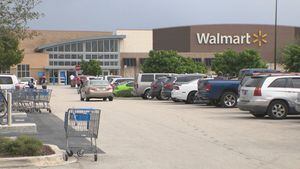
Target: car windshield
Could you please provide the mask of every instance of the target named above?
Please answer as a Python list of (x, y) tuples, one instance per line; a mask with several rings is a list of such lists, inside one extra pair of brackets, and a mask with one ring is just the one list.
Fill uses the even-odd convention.
[(91, 80), (90, 83), (90, 85), (94, 86), (103, 85), (107, 85), (110, 83), (108, 81), (104, 80)]
[(0, 77), (0, 84), (13, 84), (12, 78), (10, 77)]

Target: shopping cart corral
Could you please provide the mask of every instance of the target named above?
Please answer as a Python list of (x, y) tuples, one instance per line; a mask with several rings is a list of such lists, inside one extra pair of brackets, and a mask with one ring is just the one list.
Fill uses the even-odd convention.
[[(64, 126), (65, 131), (66, 135), (66, 152), (64, 155), (64, 160), (68, 161), (68, 157), (73, 156), (74, 152), (76, 152), (79, 157), (82, 157), (86, 151), (88, 151), (94, 153), (94, 161), (97, 161), (98, 157), (97, 146), (97, 142), (99, 127), (101, 110), (92, 108), (79, 108), (77, 109), (70, 109), (65, 113)], [(89, 145), (83, 145), (79, 142), (76, 142), (76, 138), (80, 138), (79, 137), (83, 138), (87, 138), (91, 140)]]
[(39, 112), (41, 113), (43, 109), (48, 111), (50, 114), (51, 112), (50, 102), (52, 90), (46, 89), (24, 89), (22, 90), (8, 90), (8, 92), (12, 93), (12, 103), (13, 103), (12, 107), (13, 111), (20, 111), (29, 113), (30, 112)]

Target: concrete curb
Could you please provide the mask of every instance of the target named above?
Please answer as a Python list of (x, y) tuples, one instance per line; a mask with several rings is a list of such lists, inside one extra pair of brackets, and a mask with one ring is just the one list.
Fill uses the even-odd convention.
[(55, 154), (47, 156), (42, 156), (26, 157), (22, 157), (4, 158), (0, 158), (0, 168), (8, 168), (23, 167), (27, 167), (34, 166), (39, 167), (56, 166), (68, 164), (72, 163), (77, 162), (77, 159), (75, 158), (70, 158), (66, 163), (63, 159), (63, 153), (64, 151), (59, 149), (56, 145), (52, 145), (46, 144), (46, 145), (50, 146), (55, 153)]

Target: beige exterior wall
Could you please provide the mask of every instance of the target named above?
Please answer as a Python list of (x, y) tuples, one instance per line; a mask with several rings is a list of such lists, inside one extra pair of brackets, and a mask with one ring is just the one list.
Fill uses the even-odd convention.
[(152, 30), (117, 30), (116, 33), (118, 35), (125, 35), (126, 37), (120, 44), (120, 52), (123, 53), (147, 53), (151, 50), (153, 49), (153, 34)]

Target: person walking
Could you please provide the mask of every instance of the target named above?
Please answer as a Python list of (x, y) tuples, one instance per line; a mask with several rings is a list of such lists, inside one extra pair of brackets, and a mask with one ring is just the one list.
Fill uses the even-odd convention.
[(43, 76), (41, 81), (42, 87), (42, 89), (47, 89), (47, 83), (46, 78), (47, 77)]

